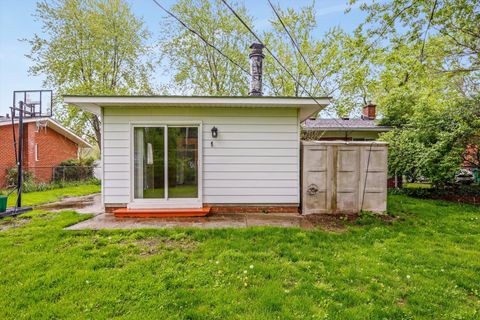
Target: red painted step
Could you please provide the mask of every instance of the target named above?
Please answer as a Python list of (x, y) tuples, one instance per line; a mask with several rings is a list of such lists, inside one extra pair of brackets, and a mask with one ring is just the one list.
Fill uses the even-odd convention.
[(144, 208), (140, 209), (124, 208), (114, 210), (113, 213), (115, 217), (146, 217), (150, 218), (155, 217), (199, 217), (209, 215), (211, 207), (204, 207), (202, 208)]

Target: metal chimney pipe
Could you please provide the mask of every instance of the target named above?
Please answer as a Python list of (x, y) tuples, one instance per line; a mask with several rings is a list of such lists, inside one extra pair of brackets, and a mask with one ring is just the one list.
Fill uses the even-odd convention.
[(250, 61), (250, 65), (251, 79), (249, 96), (263, 96), (262, 87), (262, 81), (263, 71), (262, 62), (265, 57), (262, 51), (265, 46), (262, 44), (254, 43), (250, 46), (251, 52), (249, 55)]

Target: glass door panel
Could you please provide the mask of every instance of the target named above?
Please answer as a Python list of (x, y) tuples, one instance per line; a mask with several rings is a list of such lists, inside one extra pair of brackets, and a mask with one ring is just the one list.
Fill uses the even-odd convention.
[(168, 198), (198, 198), (198, 127), (168, 127)]
[(165, 153), (165, 129), (162, 127), (134, 127), (134, 198), (138, 199), (147, 198), (165, 198)]
[(134, 185), (134, 199), (159, 199), (180, 198), (198, 198), (198, 143), (199, 127), (162, 126), (157, 127), (134, 127), (134, 160), (134, 171), (133, 175)]

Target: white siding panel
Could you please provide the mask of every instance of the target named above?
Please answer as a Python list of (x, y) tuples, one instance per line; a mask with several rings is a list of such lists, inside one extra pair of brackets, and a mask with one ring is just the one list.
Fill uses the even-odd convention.
[(204, 199), (204, 203), (215, 204), (234, 204), (238, 203), (243, 204), (295, 204), (299, 202), (298, 196), (244, 196), (240, 195), (236, 196), (212, 196), (205, 193)]
[[(260, 126), (256, 124), (230, 124), (216, 125), (220, 133), (232, 133), (257, 132), (280, 133), (297, 133), (297, 124), (286, 125), (274, 124), (267, 123), (269, 124), (264, 124)], [(208, 136), (211, 132), (211, 127), (208, 125), (203, 128), (203, 132)]]
[(270, 156), (213, 156), (209, 156), (204, 159), (204, 164), (265, 164), (297, 164), (297, 157), (290, 156), (276, 156), (278, 157)]
[(104, 153), (105, 161), (109, 161), (106, 159), (111, 156), (129, 156), (129, 149), (128, 147), (120, 148), (116, 148), (108, 147), (108, 144), (106, 144), (106, 149), (105, 147)]
[(130, 163), (130, 159), (129, 156), (110, 156), (105, 158), (105, 163), (110, 164), (128, 164)]
[[(203, 130), (203, 203), (236, 204), (299, 204), (299, 140), (297, 110), (289, 108), (199, 108), (177, 107), (137, 107), (105, 107), (104, 112), (104, 179), (103, 183), (105, 203), (110, 204), (130, 203), (130, 134), (131, 124), (159, 124), (201, 122)], [(212, 138), (210, 129), (215, 125), (218, 129), (218, 138)]]
[[(227, 125), (259, 125), (263, 126), (268, 124), (285, 125), (297, 125), (296, 118), (289, 117), (244, 117), (240, 116), (234, 117), (221, 117), (217, 116), (203, 117), (195, 117), (191, 116), (187, 118), (191, 121), (202, 121), (204, 125), (208, 126)], [(131, 115), (108, 115), (109, 123), (114, 124), (123, 124), (131, 122), (129, 121), (147, 122), (152, 121), (152, 115), (138, 115), (133, 118)], [(162, 121), (176, 121), (185, 117), (173, 116), (162, 116)]]
[[(120, 172), (104, 171), (105, 182), (104, 180), (105, 185), (107, 185), (107, 181), (111, 180), (112, 181), (116, 181), (114, 182), (118, 185), (120, 183), (128, 183), (129, 179), (129, 173), (128, 171), (124, 172)], [(110, 165), (105, 165), (108, 166)]]
[(284, 179), (293, 180), (298, 180), (299, 178), (297, 172), (204, 172), (204, 180), (227, 180), (233, 182), (240, 180), (252, 180), (256, 179), (275, 180), (286, 180)]
[(130, 168), (129, 164), (109, 164), (106, 160), (105, 165), (105, 172), (127, 172), (131, 169)]
[(106, 187), (104, 195), (107, 196), (123, 196), (127, 194), (129, 194), (129, 187), (121, 187), (115, 186), (113, 187)]
[(128, 148), (129, 146), (129, 140), (109, 140), (105, 139), (105, 144), (109, 145), (108, 146), (108, 148)]
[(233, 187), (242, 188), (295, 188), (298, 180), (276, 180), (256, 179), (242, 180), (238, 179), (233, 181), (228, 179), (223, 180), (219, 179), (215, 180), (204, 180), (204, 188), (229, 188)]
[(267, 140), (288, 141), (296, 141), (295, 137), (295, 133), (289, 133), (267, 132), (223, 132), (218, 128), (218, 138), (213, 139), (207, 135), (205, 137), (215, 142), (220, 140), (224, 141), (248, 141)]
[[(104, 195), (104, 200), (106, 204), (126, 204), (130, 202), (130, 198), (128, 194), (124, 194), (126, 195), (117, 196), (110, 196)], [(105, 188), (105, 192), (107, 192), (107, 189), (109, 188)]]
[(255, 148), (257, 149), (243, 148), (234, 148), (236, 147), (228, 148), (208, 148), (208, 147), (204, 149), (204, 157), (213, 156), (253, 156), (251, 157), (260, 156), (292, 156), (297, 153), (297, 149), (292, 148), (286, 149), (281, 148), (263, 149)]
[(298, 141), (279, 141), (275, 140), (241, 141), (226, 141), (222, 140), (214, 139), (208, 136), (204, 136), (205, 143), (209, 145), (205, 147), (206, 151), (211, 144), (212, 140), (214, 144), (214, 149), (218, 150), (223, 148), (234, 149), (240, 148), (255, 149), (274, 149), (278, 148), (297, 149), (298, 147)]
[[(129, 140), (130, 136), (128, 131), (105, 131), (104, 134), (104, 138), (107, 140), (125, 140), (125, 141)], [(125, 128), (125, 125), (124, 126)]]
[(260, 188), (205, 188), (208, 194), (212, 196), (235, 196), (240, 194), (246, 196), (295, 196), (296, 194), (295, 189), (289, 188), (288, 187), (284, 188)]
[(297, 164), (204, 164), (204, 172), (297, 172)]
[[(123, 115), (130, 116), (131, 121), (137, 121), (138, 116), (158, 116), (163, 118), (168, 117), (190, 118), (195, 117), (201, 118), (232, 117), (251, 117), (255, 118), (260, 117), (266, 117), (270, 118), (277, 117), (292, 117), (292, 115), (296, 117), (297, 110), (292, 108), (256, 108), (251, 107), (237, 108), (224, 108), (200, 107), (196, 108), (184, 107), (136, 107), (105, 107), (104, 116), (116, 115), (114, 116)], [(148, 119), (146, 120), (150, 121), (153, 119)]]

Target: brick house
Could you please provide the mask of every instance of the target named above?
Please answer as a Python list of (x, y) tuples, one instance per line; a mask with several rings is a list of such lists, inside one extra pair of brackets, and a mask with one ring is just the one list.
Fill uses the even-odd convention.
[[(80, 148), (91, 148), (90, 144), (57, 122), (49, 118), (41, 118), (37, 119), (24, 119), (24, 166), (25, 170), (32, 172), (37, 182), (47, 182), (51, 181), (52, 177), (53, 168), (59, 165), (62, 161), (74, 158), (78, 158)], [(5, 186), (7, 170), (16, 166), (12, 125), (11, 118), (4, 117), (0, 117), (0, 188)], [(16, 138), (18, 144), (18, 125), (16, 122), (14, 127)]]

